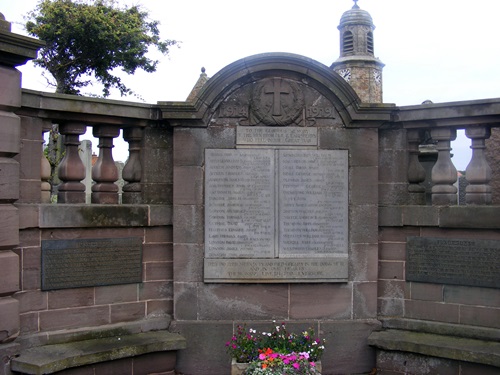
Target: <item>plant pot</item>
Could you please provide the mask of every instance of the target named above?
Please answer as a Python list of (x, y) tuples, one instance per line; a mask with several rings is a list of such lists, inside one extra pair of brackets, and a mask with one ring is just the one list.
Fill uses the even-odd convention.
[(248, 368), (249, 364), (250, 363), (242, 363), (236, 362), (236, 361), (233, 357), (231, 364), (231, 375), (244, 375), (245, 370)]
[[(233, 357), (231, 364), (231, 375), (244, 375), (245, 370), (249, 367), (250, 363), (242, 363), (236, 362), (236, 361)], [(316, 369), (320, 374), (322, 370), (322, 366), (321, 361), (317, 361), (316, 364)]]

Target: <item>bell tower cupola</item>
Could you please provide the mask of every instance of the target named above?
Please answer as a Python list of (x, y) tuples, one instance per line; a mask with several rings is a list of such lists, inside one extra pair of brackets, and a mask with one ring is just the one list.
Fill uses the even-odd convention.
[(382, 70), (384, 65), (374, 54), (374, 37), (373, 32), (375, 28), (372, 18), (368, 12), (362, 9), (357, 5), (358, 0), (354, 0), (354, 6), (343, 14), (338, 27), (340, 34), (340, 57), (330, 67), (339, 74), (351, 85), (363, 102), (374, 103), (380, 103), (383, 101), (382, 94)]

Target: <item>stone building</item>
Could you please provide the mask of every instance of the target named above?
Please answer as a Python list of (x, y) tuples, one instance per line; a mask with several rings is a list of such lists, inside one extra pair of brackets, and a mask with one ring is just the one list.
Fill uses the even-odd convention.
[[(342, 16), (339, 27), (341, 43), (340, 58), (329, 67), (301, 55), (266, 53), (233, 62), (209, 79), (204, 73), (187, 101), (142, 104), (21, 90), (18, 66), (35, 57), (42, 42), (10, 33), (9, 22), (0, 19), (0, 227), (0, 374), (149, 374), (220, 375), (232, 372), (225, 345), (239, 324), (263, 330), (273, 321), (285, 322), (290, 330), (299, 331), (312, 327), (327, 343), (322, 362), (322, 374), (497, 374), (500, 367), (500, 218), (492, 181), (498, 176), (495, 149), (487, 140), (500, 123), (500, 99), (399, 107), (382, 101), (382, 63), (374, 56), (375, 36), (372, 18), (356, 4)], [(66, 141), (66, 156), (59, 169), (58, 203), (50, 203), (47, 164), (41, 149), (43, 135), (56, 122)], [(456, 172), (449, 149), (458, 129), (464, 129), (474, 152), (466, 173), (465, 205), (457, 205)], [(101, 147), (91, 173), (93, 182), (90, 203), (85, 203), (85, 167), (79, 156), (80, 137), (90, 125)], [(130, 152), (122, 173), (124, 182), (120, 204), (112, 146), (122, 130)], [(431, 137), (436, 162), (427, 162), (429, 173), (422, 165), (422, 143)]]

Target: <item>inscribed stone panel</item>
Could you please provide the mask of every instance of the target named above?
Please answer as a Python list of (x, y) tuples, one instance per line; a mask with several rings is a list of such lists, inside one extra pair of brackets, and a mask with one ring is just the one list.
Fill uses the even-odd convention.
[[(236, 280), (275, 282), (324, 281), (347, 281), (348, 225), (348, 152), (343, 150), (226, 149), (221, 150), (206, 149), (205, 174), (205, 282)], [(288, 269), (279, 269), (285, 260), (289, 262)], [(249, 263), (255, 271), (249, 271)], [(270, 277), (269, 271), (276, 277)], [(297, 272), (296, 265), (301, 267)]]
[(206, 150), (205, 184), (206, 188), (205, 229), (205, 257), (210, 258), (247, 258), (274, 257), (274, 235), (274, 150)]
[(205, 259), (205, 282), (215, 281), (220, 282), (253, 282), (257, 283), (266, 282), (305, 282), (326, 282), (336, 279), (346, 280), (348, 276), (347, 271), (347, 256), (343, 257), (317, 259), (319, 258), (268, 259)]
[(347, 221), (348, 194), (347, 177), (348, 172), (347, 161), (347, 151), (341, 150), (280, 150), (279, 155), (279, 240), (279, 257), (323, 257), (338, 254), (347, 254)]
[(48, 290), (133, 283), (138, 283), (142, 281), (142, 238), (111, 238), (109, 239), (48, 240), (42, 241), (42, 290)]
[(500, 287), (500, 241), (471, 239), (424, 238), (418, 237), (408, 237), (406, 249), (407, 253), (406, 270), (406, 280), (411, 281), (463, 285), (467, 286)]

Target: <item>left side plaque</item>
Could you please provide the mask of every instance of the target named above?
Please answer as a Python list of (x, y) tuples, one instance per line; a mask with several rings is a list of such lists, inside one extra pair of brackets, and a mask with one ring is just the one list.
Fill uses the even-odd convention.
[(275, 167), (274, 150), (260, 150), (206, 149), (206, 172), (205, 245), (205, 258), (273, 258), (275, 254), (274, 192), (275, 180), (274, 171)]
[(60, 240), (48, 240), (42, 241), (41, 273), (42, 278), (41, 285), (42, 290), (50, 290), (134, 283), (140, 283), (142, 279), (142, 238), (132, 238), (92, 239)]

